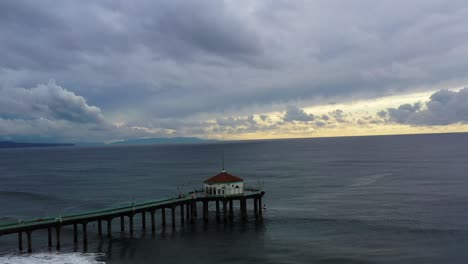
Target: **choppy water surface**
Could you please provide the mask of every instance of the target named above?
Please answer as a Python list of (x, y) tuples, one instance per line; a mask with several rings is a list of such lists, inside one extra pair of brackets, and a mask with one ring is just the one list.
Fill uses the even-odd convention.
[(197, 145), (90, 147), (0, 150), (0, 221), (4, 221), (88, 210), (138, 200), (167, 197), (202, 186), (203, 180), (219, 172), (221, 152), (224, 148), (228, 171), (244, 178), (249, 186), (262, 186), (267, 193), (264, 200), (267, 206), (263, 223), (257, 223), (252, 219), (244, 225), (240, 220), (227, 224), (216, 224), (213, 218), (207, 226), (200, 221), (195, 225), (177, 226), (176, 232), (158, 227), (156, 235), (140, 230), (136, 220), (137, 231), (133, 237), (119, 233), (116, 220), (112, 239), (97, 240), (95, 226), (89, 226), (90, 243), (86, 249), (72, 245), (72, 230), (64, 229), (62, 238), (63, 248), (61, 252), (48, 252), (45, 233), (33, 232), (34, 255), (16, 255), (16, 236), (0, 236), (0, 263), (270, 263), (467, 263), (468, 256), (468, 134), (428, 135), (284, 140)]

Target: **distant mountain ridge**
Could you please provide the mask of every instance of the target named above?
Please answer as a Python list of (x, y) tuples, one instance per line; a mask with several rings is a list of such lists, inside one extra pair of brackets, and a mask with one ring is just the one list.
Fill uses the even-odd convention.
[(4, 141), (0, 141), (0, 148), (21, 148), (40, 147), (51, 147), (70, 146), (74, 146), (74, 144), (64, 143), (26, 143), (22, 142)]
[(111, 143), (109, 144), (116, 145), (128, 145), (149, 144), (174, 144), (195, 143), (203, 143), (216, 142), (216, 140), (207, 140), (194, 137), (175, 137), (171, 138), (152, 138), (140, 139), (124, 140)]

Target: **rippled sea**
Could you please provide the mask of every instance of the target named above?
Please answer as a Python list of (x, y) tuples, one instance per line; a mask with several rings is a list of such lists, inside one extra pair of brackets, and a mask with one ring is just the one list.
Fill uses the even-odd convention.
[(44, 231), (33, 231), (33, 254), (18, 254), (16, 250), (16, 235), (0, 236), (0, 263), (291, 263), (468, 263), (468, 147), (468, 134), (428, 135), (329, 138), (236, 142), (205, 144), (45, 148), (0, 150), (0, 222), (77, 212), (143, 200), (170, 197), (202, 186), (203, 180), (218, 173), (221, 166), (221, 154), (224, 150), (227, 171), (244, 179), (247, 185), (262, 188), (266, 191), (264, 202), (266, 206), (262, 222), (256, 222), (252, 216), (252, 204), (248, 204), (250, 221), (244, 223), (237, 218), (233, 222), (217, 224), (213, 218), (207, 225), (200, 220), (195, 224), (178, 225), (175, 231), (170, 228), (162, 229), (158, 215), (156, 235), (141, 230), (138, 219), (135, 220), (136, 234), (120, 233), (116, 220), (112, 239), (98, 239), (96, 227), (92, 225), (88, 228), (90, 242), (87, 248), (72, 243), (72, 230), (68, 228), (62, 231), (62, 251), (48, 250)]

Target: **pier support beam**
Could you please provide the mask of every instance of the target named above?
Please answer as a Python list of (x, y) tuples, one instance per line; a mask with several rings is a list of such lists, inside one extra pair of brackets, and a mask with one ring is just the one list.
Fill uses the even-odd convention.
[(166, 219), (165, 208), (161, 208), (162, 225), (164, 228), (166, 225)]
[(216, 219), (218, 223), (220, 220), (220, 211), (219, 200), (216, 200)]
[(246, 200), (244, 196), (243, 198), (240, 199), (241, 213), (243, 221), (244, 220), (248, 219), (247, 218), (246, 204)]
[(78, 235), (77, 224), (73, 224), (73, 242), (76, 243), (78, 242)]
[(186, 205), (186, 218), (187, 220), (190, 219), (190, 203), (187, 202)]
[(32, 242), (31, 233), (32, 231), (30, 230), (28, 230), (26, 231), (27, 235), (27, 241), (28, 253), (31, 253), (32, 251)]
[(197, 202), (194, 201), (190, 202), (190, 206), (191, 222), (192, 224), (195, 223), (196, 217), (195, 213), (196, 203)]
[(87, 222), (83, 223), (82, 224), (82, 229), (83, 235), (82, 233), (83, 239), (83, 245), (85, 245), (86, 246), (88, 241), (86, 240), (88, 240), (87, 237), (88, 239), (87, 232)]
[(98, 236), (101, 237), (102, 237), (102, 220), (100, 219), (98, 219)]
[(21, 251), (23, 250), (22, 233), (21, 230), (19, 233), (18, 231), (18, 250)]
[(130, 234), (133, 234), (134, 231), (133, 220), (134, 215), (132, 214), (130, 215), (129, 216), (129, 230)]
[(61, 246), (61, 238), (60, 240), (61, 234), (60, 236), (61, 231), (61, 227), (62, 226), (58, 225), (55, 227), (56, 231), (56, 249), (59, 250), (60, 250)]
[(120, 216), (120, 231), (123, 232), (125, 231), (125, 220), (124, 216)]
[(208, 201), (206, 200), (204, 201), (203, 202), (203, 218), (205, 222), (208, 222)]
[(146, 212), (143, 210), (141, 213), (142, 229), (145, 230), (146, 228)]
[(230, 219), (233, 219), (234, 215), (233, 205), (234, 201), (232, 200), (233, 199), (229, 200), (229, 215)]
[(224, 222), (227, 222), (227, 205), (228, 201), (224, 200), (222, 201), (223, 205), (223, 218)]
[(155, 232), (155, 210), (151, 210), (150, 212), (151, 218), (151, 228), (153, 235)]
[(110, 219), (107, 219), (107, 236), (108, 238), (112, 238), (112, 218), (108, 218)]
[(48, 234), (48, 247), (51, 248), (52, 246), (52, 232), (51, 227), (49, 227), (47, 228)]
[(258, 198), (255, 198), (253, 199), (254, 203), (254, 214), (256, 219), (257, 219), (259, 215), (258, 214)]
[(171, 208), (171, 220), (172, 228), (175, 229), (176, 225), (175, 213), (175, 209), (176, 209), (174, 205)]
[(184, 204), (182, 204), (184, 203), (180, 204), (180, 219), (182, 226), (184, 223)]
[(262, 201), (262, 197), (259, 197), (258, 199), (259, 209), (259, 213), (258, 211), (260, 218), (262, 215), (263, 206)]

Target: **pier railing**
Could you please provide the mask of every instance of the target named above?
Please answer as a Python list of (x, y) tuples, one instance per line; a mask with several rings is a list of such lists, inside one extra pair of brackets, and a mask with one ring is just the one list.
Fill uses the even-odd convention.
[(205, 189), (202, 188), (189, 192), (188, 195), (197, 195), (215, 197), (221, 197), (240, 196), (246, 196), (257, 193), (261, 192), (261, 190), (256, 188), (250, 187), (244, 187), (244, 191), (242, 193), (230, 194), (210, 194), (206, 193)]

